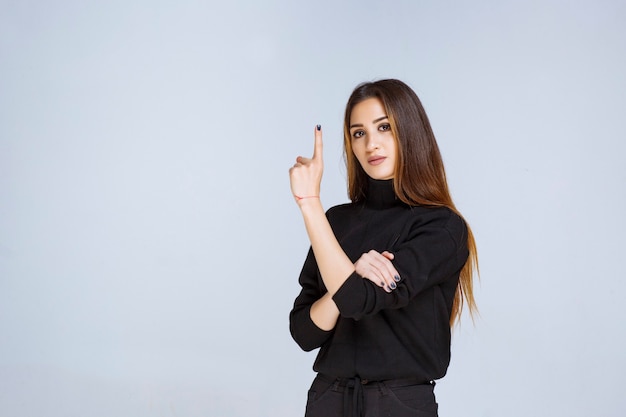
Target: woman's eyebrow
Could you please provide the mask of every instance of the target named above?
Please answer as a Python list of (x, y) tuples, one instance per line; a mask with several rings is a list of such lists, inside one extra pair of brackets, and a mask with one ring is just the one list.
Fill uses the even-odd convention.
[[(385, 115), (372, 121), (372, 124), (378, 123), (379, 122), (389, 117)], [(363, 127), (363, 124), (353, 124), (348, 128), (352, 129), (354, 127)]]

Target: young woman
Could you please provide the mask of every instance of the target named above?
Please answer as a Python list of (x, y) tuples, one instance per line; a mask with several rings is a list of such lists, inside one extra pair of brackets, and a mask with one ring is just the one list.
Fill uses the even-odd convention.
[(306, 412), (307, 417), (358, 416), (438, 416), (433, 389), (436, 381), (445, 375), (450, 359), (450, 328), (460, 316), (464, 301), (472, 312), (476, 309), (472, 289), (473, 272), (477, 264), (477, 254), (471, 230), (455, 207), (449, 193), (442, 159), (429, 122), (419, 99), (412, 89), (400, 81), (391, 79), (361, 84), (354, 90), (347, 103), (344, 122), (344, 146), (351, 203), (333, 207), (325, 214), (319, 198), (323, 167), (321, 126), (316, 126), (313, 158), (298, 157), (290, 172), (291, 190), (303, 216), (311, 247), (299, 278), (301, 289), (290, 315), (290, 331), (296, 342), (306, 351), (320, 348), (314, 366), (317, 375), (309, 391)]

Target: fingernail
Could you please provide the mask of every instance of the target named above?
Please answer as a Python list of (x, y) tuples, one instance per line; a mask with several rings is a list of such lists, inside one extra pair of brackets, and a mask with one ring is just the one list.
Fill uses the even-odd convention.
[(394, 288), (395, 290), (397, 286), (396, 285), (393, 281), (390, 285), (390, 287), (393, 291)]
[(394, 278), (395, 281), (398, 282), (402, 279), (398, 276), (400, 275), (395, 275)]
[(321, 130), (321, 126), (319, 123), (316, 127), (316, 128), (319, 132)]

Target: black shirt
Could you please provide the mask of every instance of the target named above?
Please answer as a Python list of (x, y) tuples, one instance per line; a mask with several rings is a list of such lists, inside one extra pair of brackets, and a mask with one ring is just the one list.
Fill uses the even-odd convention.
[(310, 306), (327, 292), (320, 275), (312, 249), (308, 254), (299, 278), (302, 289), (290, 314), (290, 331), (295, 341), (306, 351), (321, 347), (314, 365), (314, 371), (337, 377), (359, 377), (371, 380), (382, 380), (398, 378), (417, 378), (426, 381), (438, 379), (445, 375), (450, 359), (450, 333), (449, 320), (460, 271), (468, 258), (466, 226), (461, 217), (446, 207), (407, 206), (395, 197), (392, 180), (370, 180), (367, 201), (336, 206), (327, 211), (327, 216), (335, 235), (344, 251), (354, 264), (363, 253), (373, 249), (379, 252), (387, 250), (395, 255), (393, 263), (401, 278), (397, 288), (389, 293), (355, 273), (351, 274), (333, 297), (341, 314), (334, 329), (330, 331), (319, 329), (310, 318)]

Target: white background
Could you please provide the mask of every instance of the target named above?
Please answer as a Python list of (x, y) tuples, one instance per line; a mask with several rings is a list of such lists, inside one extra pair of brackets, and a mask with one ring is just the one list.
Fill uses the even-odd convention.
[(0, 1), (0, 416), (302, 416), (315, 353), (301, 352), (288, 333), (288, 314), (298, 290), (297, 277), (309, 246), (299, 213), (290, 195), (287, 171), (297, 155), (312, 153), (314, 124), (324, 125), (326, 169), (321, 199), (326, 207), (347, 201), (341, 142), (342, 110), (351, 91), (361, 81), (394, 77), (413, 86), (425, 105), (441, 147), (455, 201), (474, 229), (479, 247), (481, 280), (476, 292), (481, 314), (474, 327), (468, 317), (455, 332), (450, 373), (436, 386), (441, 416), (623, 416), (625, 411), (626, 329), (622, 300), (626, 289), (622, 261), (626, 247), (626, 128), (626, 5), (618, 1), (389, 1), (223, 1)]

